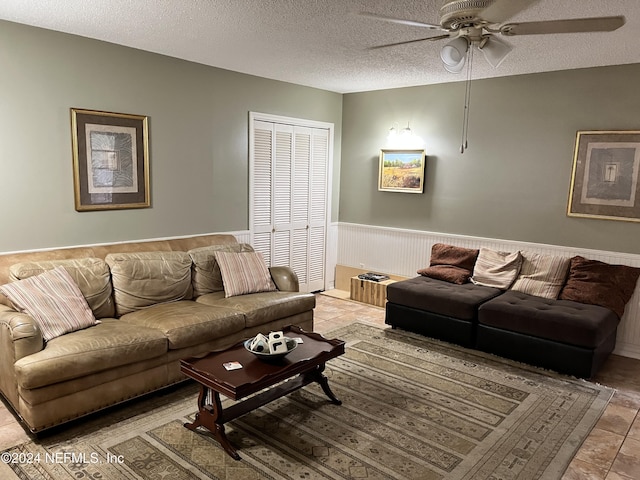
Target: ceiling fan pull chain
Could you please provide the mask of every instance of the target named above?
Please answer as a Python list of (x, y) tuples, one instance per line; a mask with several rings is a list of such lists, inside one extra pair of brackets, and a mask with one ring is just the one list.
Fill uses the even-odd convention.
[(466, 53), (467, 59), (467, 73), (465, 89), (465, 95), (463, 117), (462, 139), (460, 153), (463, 153), (468, 147), (468, 135), (469, 115), (471, 91), (472, 66), (473, 62), (473, 45), (470, 44)]

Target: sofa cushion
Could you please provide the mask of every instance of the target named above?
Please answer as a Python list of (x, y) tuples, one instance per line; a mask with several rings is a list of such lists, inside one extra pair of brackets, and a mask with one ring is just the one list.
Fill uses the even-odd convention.
[(409, 307), (459, 319), (471, 321), (476, 318), (478, 305), (500, 294), (501, 290), (469, 283), (457, 285), (431, 278), (421, 276), (393, 283), (387, 286), (387, 301)]
[(603, 307), (564, 300), (553, 300), (513, 291), (508, 291), (480, 306), (478, 314), (479, 324), (567, 344), (590, 348), (595, 348), (611, 335), (618, 325), (618, 318), (613, 312)]
[(185, 252), (159, 252), (125, 253), (109, 254), (104, 258), (111, 270), (116, 312), (118, 316), (157, 304), (192, 298), (191, 273), (191, 257)]
[(22, 388), (29, 389), (41, 387), (107, 370), (113, 368), (160, 356), (167, 353), (167, 339), (159, 330), (126, 324), (114, 319), (103, 319), (101, 323), (91, 328), (78, 331), (52, 339), (42, 351), (23, 357), (15, 363), (15, 367), (18, 385)]
[(21, 280), (44, 272), (62, 265), (78, 286), (97, 319), (115, 316), (115, 311), (112, 294), (113, 292), (110, 271), (104, 260), (97, 258), (79, 258), (77, 259), (67, 259), (18, 263), (10, 266), (10, 279), (15, 280)]
[(243, 330), (245, 326), (245, 319), (242, 313), (228, 308), (212, 307), (189, 300), (160, 304), (141, 310), (129, 313), (121, 317), (120, 321), (140, 326), (157, 329), (168, 339), (168, 349), (178, 349), (204, 343)]
[(605, 307), (613, 311), (621, 319), (626, 305), (635, 291), (636, 284), (640, 273), (640, 269), (624, 265), (613, 265), (594, 260), (589, 260), (580, 256), (571, 257), (568, 279), (560, 294), (560, 299), (568, 300)]
[(96, 320), (90, 308), (80, 290), (64, 267), (57, 267), (38, 275), (0, 286), (0, 291), (9, 298), (19, 311), (26, 313), (33, 318), (40, 328), (43, 339), (47, 341), (70, 332), (90, 327), (96, 324)]
[(519, 275), (512, 286), (512, 290), (540, 297), (552, 299), (557, 299), (564, 284), (566, 279), (569, 266), (569, 257), (564, 257), (540, 254), (529, 252), (521, 252), (522, 256), (522, 264)]
[(518, 276), (522, 262), (522, 258), (520, 252), (511, 253), (496, 251), (485, 248), (481, 248), (475, 264), (471, 281), (475, 284), (505, 290), (509, 288)]
[(219, 251), (240, 253), (241, 252), (254, 252), (253, 248), (248, 244), (243, 243), (241, 244), (228, 244), (214, 245), (192, 249), (187, 252), (190, 256), (193, 262), (192, 273), (193, 295), (196, 297), (210, 293), (224, 290), (220, 268), (215, 257), (215, 253)]
[(229, 308), (244, 313), (247, 328), (261, 325), (269, 322), (312, 310), (315, 306), (315, 295), (310, 293), (292, 292), (282, 292), (277, 291), (249, 294), (240, 296), (226, 297), (223, 292), (216, 292), (196, 298), (196, 302), (203, 304)]
[(258, 252), (231, 253), (229, 252), (216, 252), (216, 259), (219, 265), (223, 281), (225, 296), (229, 297), (254, 293), (275, 291), (276, 287), (271, 278), (270, 274), (263, 257), (262, 253)]

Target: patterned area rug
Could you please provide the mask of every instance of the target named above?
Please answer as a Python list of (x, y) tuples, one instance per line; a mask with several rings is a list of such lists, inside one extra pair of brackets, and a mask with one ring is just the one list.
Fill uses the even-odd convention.
[(543, 371), (397, 330), (384, 330), (362, 324), (354, 324), (326, 335), (347, 341), (347, 354), (328, 363), (326, 373), (333, 391), (344, 403), (340, 406), (329, 403), (319, 386), (311, 385), (229, 423), (226, 428), (229, 439), (240, 449), (241, 461), (232, 460), (206, 432), (195, 433), (182, 426), (193, 419), (196, 408), (197, 386), (189, 383), (73, 424), (55, 433), (3, 452), (0, 477), (28, 479), (215, 479), (448, 479), (559, 479), (578, 448), (601, 415), (613, 392), (607, 388)]

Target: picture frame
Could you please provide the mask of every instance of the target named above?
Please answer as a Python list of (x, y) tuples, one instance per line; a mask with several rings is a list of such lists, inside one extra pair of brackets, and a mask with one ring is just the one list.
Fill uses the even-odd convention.
[(80, 211), (145, 208), (150, 207), (148, 121), (148, 116), (71, 108), (71, 116), (73, 163), (75, 210)]
[(424, 189), (425, 158), (425, 150), (420, 150), (383, 149), (380, 151), (379, 164), (379, 174), (378, 191), (409, 193), (423, 193)]
[(581, 217), (636, 222), (640, 222), (640, 131), (577, 131), (567, 211), (569, 217)]

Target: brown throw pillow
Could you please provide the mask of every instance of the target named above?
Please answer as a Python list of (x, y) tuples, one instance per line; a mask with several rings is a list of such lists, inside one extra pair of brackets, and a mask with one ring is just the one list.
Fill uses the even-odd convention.
[(469, 281), (479, 250), (470, 249), (441, 243), (437, 243), (432, 246), (430, 262), (430, 266), (417, 271), (418, 274), (432, 278), (456, 284), (463, 284)]
[(463, 284), (468, 282), (471, 275), (470, 271), (459, 267), (448, 265), (437, 265), (418, 270), (417, 273), (424, 276), (456, 284)]
[(435, 243), (432, 248), (430, 262), (430, 266), (443, 265), (455, 266), (472, 272), (480, 250), (475, 249), (471, 249), (444, 244)]
[(640, 268), (621, 265), (613, 265), (594, 260), (589, 260), (579, 256), (571, 258), (568, 279), (558, 298), (565, 300), (572, 300), (577, 302), (602, 306), (611, 310), (621, 318), (623, 314), (625, 306), (633, 295), (640, 272)]

